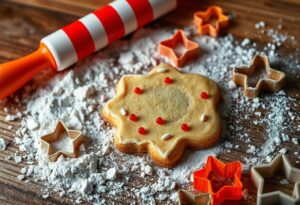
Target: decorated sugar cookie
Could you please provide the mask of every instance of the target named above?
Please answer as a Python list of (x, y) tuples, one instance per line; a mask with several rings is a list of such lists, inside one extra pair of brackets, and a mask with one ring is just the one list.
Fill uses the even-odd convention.
[(199, 149), (208, 147), (218, 140), (221, 130), (221, 126), (219, 116), (216, 109), (220, 98), (220, 93), (218, 87), (215, 82), (203, 76), (196, 74), (187, 74), (179, 72), (178, 70), (167, 64), (162, 64), (155, 68), (147, 75), (129, 75), (122, 77), (117, 86), (117, 95), (106, 104), (103, 109), (103, 116), (115, 127), (114, 142), (117, 149), (125, 153), (144, 152), (148, 152), (151, 158), (157, 163), (163, 166), (170, 167), (175, 166), (182, 156), (186, 148)]

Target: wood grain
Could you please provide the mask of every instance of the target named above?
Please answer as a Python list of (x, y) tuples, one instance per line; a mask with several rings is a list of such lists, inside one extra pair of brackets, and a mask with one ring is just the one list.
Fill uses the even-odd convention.
[(15, 3), (18, 3), (24, 5), (32, 6), (43, 9), (57, 11), (65, 14), (69, 14), (77, 16), (81, 16), (86, 14), (112, 1), (107, 0), (88, 0), (90, 1), (82, 0), (75, 0), (77, 1), (71, 0), (50, 0), (52, 1), (46, 0), (31, 0), (27, 1), (19, 0), (8, 0)]
[[(109, 0), (25, 0), (5, 0), (0, 2), (0, 62), (3, 62), (20, 57), (31, 52), (37, 48), (40, 39), (44, 36), (69, 23), (81, 16), (106, 4)], [(181, 1), (178, 9), (170, 14), (154, 23), (160, 26), (174, 24), (179, 26), (184, 25), (191, 24), (193, 12), (197, 10), (204, 9), (211, 4), (216, 4), (222, 6), (227, 13), (236, 15), (228, 31), (233, 34), (236, 38), (249, 38), (261, 44), (265, 44), (271, 40), (267, 37), (263, 37), (253, 28), (254, 24), (260, 21), (266, 22), (268, 28), (275, 28), (280, 20), (284, 23), (284, 31), (294, 36), (298, 42), (300, 41), (300, 0), (258, 0), (252, 1), (230, 0), (216, 0), (206, 1)], [(66, 198), (62, 199), (56, 195), (52, 196), (48, 199), (43, 199), (43, 183), (37, 182), (28, 184), (15, 178), (19, 175), (20, 168), (27, 165), (23, 163), (17, 164), (12, 160), (5, 159), (13, 154), (19, 149), (13, 142), (15, 132), (19, 126), (18, 122), (11, 123), (4, 120), (6, 114), (2, 111), (4, 102), (0, 108), (0, 136), (3, 136), (9, 143), (7, 150), (0, 153), (0, 200), (1, 204), (9, 205), (28, 204), (67, 204), (73, 204)], [(250, 181), (249, 174), (244, 174), (243, 181), (250, 194), (250, 199), (247, 201), (233, 202), (227, 202), (223, 204), (242, 204), (255, 205), (255, 189)], [(264, 127), (260, 127), (246, 121), (244, 125), (249, 131), (253, 139), (258, 145), (262, 142), (264, 131)], [(250, 156), (242, 150), (246, 150), (245, 148), (218, 156), (225, 161), (230, 161), (238, 159), (242, 156)], [(106, 198), (109, 204), (130, 204), (132, 199), (130, 193), (124, 199), (117, 201), (105, 195), (102, 196)], [(299, 47), (299, 43), (294, 43), (287, 42), (283, 47), (284, 53), (289, 54)], [(299, 86), (295, 89), (291, 83), (287, 83), (287, 89), (293, 90), (289, 94), (295, 97), (300, 95), (300, 91)], [(137, 175), (134, 180), (130, 182), (130, 186), (135, 187), (146, 182)], [(11, 104), (9, 100), (4, 104), (12, 110), (22, 110), (22, 105)], [(290, 145), (292, 151), (298, 151), (298, 147), (294, 145)], [(293, 135), (300, 138), (300, 133), (295, 132)], [(300, 114), (300, 106), (294, 109)], [(292, 163), (295, 164), (295, 159), (290, 157)], [(241, 147), (245, 147), (244, 143), (240, 141)], [(9, 125), (14, 127), (8, 130)]]

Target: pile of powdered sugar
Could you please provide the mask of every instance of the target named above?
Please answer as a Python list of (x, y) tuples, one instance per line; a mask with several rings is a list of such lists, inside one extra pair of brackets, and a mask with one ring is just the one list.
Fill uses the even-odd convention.
[[(270, 160), (276, 153), (288, 151), (288, 147), (283, 142), (298, 142), (287, 132), (294, 129), (299, 130), (299, 126), (294, 128), (289, 125), (291, 121), (296, 122), (300, 120), (299, 116), (292, 107), (299, 106), (294, 98), (288, 97), (284, 91), (274, 94), (263, 94), (260, 99), (249, 100), (242, 95), (242, 90), (231, 81), (231, 71), (233, 67), (242, 64), (248, 64), (253, 56), (258, 52), (262, 51), (269, 56), (272, 62), (283, 62), (282, 58), (278, 54), (276, 45), (271, 43), (260, 49), (255, 43), (248, 39), (239, 41), (230, 35), (218, 38), (204, 37), (198, 36), (192, 28), (186, 26), (185, 30), (189, 37), (200, 44), (200, 56), (183, 67), (183, 71), (202, 74), (216, 81), (222, 90), (223, 100), (219, 110), (224, 123), (221, 143), (209, 149), (197, 151), (188, 151), (181, 163), (176, 167), (172, 169), (161, 168), (153, 164), (147, 155), (128, 155), (118, 152), (113, 145), (113, 129), (105, 122), (100, 113), (103, 104), (115, 95), (115, 86), (120, 77), (126, 74), (146, 73), (161, 61), (169, 61), (157, 54), (157, 46), (159, 42), (171, 36), (174, 32), (174, 28), (160, 29), (143, 29), (135, 33), (131, 39), (119, 41), (88, 59), (79, 63), (72, 69), (56, 75), (48, 82), (36, 87), (28, 88), (20, 100), (26, 104), (26, 110), (21, 115), (21, 126), (17, 133), (16, 142), (24, 154), (24, 158), (30, 165), (22, 169), (20, 179), (41, 181), (46, 184), (45, 197), (49, 197), (48, 191), (58, 192), (61, 197), (68, 195), (73, 196), (76, 202), (87, 200), (97, 204), (104, 204), (108, 196), (116, 202), (125, 203), (124, 198), (130, 198), (138, 203), (153, 204), (157, 201), (163, 201), (167, 204), (176, 202), (176, 190), (178, 185), (190, 183), (190, 176), (192, 172), (202, 166), (206, 160), (207, 156), (240, 149), (237, 141), (242, 141), (250, 156), (243, 156), (242, 162), (249, 164)], [(46, 155), (45, 150), (41, 149), (40, 137), (52, 131), (60, 118), (69, 128), (81, 130), (90, 140), (80, 149), (81, 155), (78, 159), (67, 159), (60, 157), (57, 162), (49, 162)], [(257, 120), (257, 125), (264, 125), (268, 129), (263, 131), (262, 147), (255, 147), (244, 123), (251, 118)], [(300, 70), (299, 63), (296, 58), (291, 58), (288, 64), (281, 69), (296, 69)], [(19, 116), (11, 115), (14, 119), (7, 120), (15, 120)], [(137, 183), (141, 181), (146, 183)]]

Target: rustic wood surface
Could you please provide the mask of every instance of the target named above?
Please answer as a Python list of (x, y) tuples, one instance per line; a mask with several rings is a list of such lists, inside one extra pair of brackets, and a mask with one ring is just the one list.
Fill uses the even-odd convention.
[[(4, 0), (0, 2), (0, 63), (22, 56), (29, 53), (37, 48), (39, 40), (46, 35), (68, 23), (108, 2), (108, 0), (39, 0)], [(180, 8), (156, 22), (159, 24), (171, 23), (181, 25), (191, 23), (192, 15), (194, 11), (206, 8), (210, 4), (216, 4), (222, 6), (226, 12), (233, 13), (236, 17), (228, 31), (238, 38), (242, 38), (247, 37), (263, 44), (271, 40), (266, 37), (262, 38), (252, 26), (259, 21), (265, 21), (270, 28), (276, 27), (280, 18), (284, 25), (284, 30), (291, 35), (295, 36), (297, 42), (300, 41), (300, 0), (255, 0), (251, 1), (229, 0), (220, 0), (204, 1), (185, 1)], [(27, 165), (23, 163), (16, 164), (11, 160), (6, 160), (5, 158), (14, 154), (19, 148), (13, 143), (15, 132), (19, 126), (17, 122), (6, 122), (4, 119), (6, 114), (2, 111), (4, 107), (0, 107), (0, 135), (10, 142), (7, 151), (0, 151), (0, 204), (6, 205), (19, 204), (72, 204), (67, 198), (61, 199), (57, 196), (53, 196), (46, 200), (42, 198), (41, 183), (37, 182), (27, 184), (17, 179), (21, 167)], [(251, 197), (249, 201), (231, 202), (227, 202), (224, 204), (246, 204), (251, 205), (255, 204), (255, 194), (256, 190), (250, 182), (249, 176), (247, 173), (243, 178), (246, 188), (248, 188)], [(220, 158), (225, 161), (230, 161), (238, 159), (242, 156), (247, 156), (247, 153), (234, 151), (230, 153), (221, 154)], [(251, 134), (252, 140), (259, 142), (260, 135), (255, 125), (248, 125)], [(299, 43), (286, 43), (283, 50), (288, 54), (299, 47)], [(130, 204), (130, 199), (125, 199), (121, 201), (115, 201), (106, 195), (108, 201), (118, 204)], [(22, 109), (21, 105), (8, 103), (10, 108)], [(299, 85), (297, 90), (294, 89), (291, 95), (296, 96), (300, 94)], [(296, 146), (291, 146), (291, 153), (300, 149)], [(295, 160), (292, 155), (289, 157), (292, 163), (299, 167), (300, 166), (295, 164)], [(300, 138), (300, 133), (294, 133), (296, 137)], [(11, 125), (14, 129), (7, 129)]]

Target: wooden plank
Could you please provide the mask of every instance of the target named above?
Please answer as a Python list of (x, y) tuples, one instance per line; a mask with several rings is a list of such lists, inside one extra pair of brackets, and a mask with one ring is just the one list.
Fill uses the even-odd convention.
[[(237, 0), (224, 1), (220, 0), (214, 0), (213, 2), (209, 1), (201, 1), (201, 3), (197, 3), (192, 1), (179, 1), (179, 8), (170, 14), (163, 18), (164, 21), (185, 25), (192, 23), (192, 16), (195, 11), (205, 9), (212, 4), (221, 5), (228, 14), (233, 10), (236, 16), (233, 22), (239, 25), (239, 29), (232, 27), (229, 28), (229, 32), (231, 32), (238, 37), (243, 37), (246, 32), (250, 39), (257, 40), (263, 40), (264, 42), (268, 42), (268, 38), (258, 39), (257, 35), (254, 31), (249, 31), (253, 25), (253, 22), (263, 21), (268, 22), (268, 26), (273, 27), (278, 24), (278, 19), (284, 20), (284, 24), (290, 27), (289, 31), (290, 35), (294, 35), (299, 40), (298, 30), (300, 29), (300, 17), (299, 13), (300, 7), (299, 3), (292, 2), (287, 2), (283, 0), (266, 0), (246, 1), (242, 4)], [(82, 16), (98, 8), (99, 4), (103, 5), (109, 2), (108, 0), (102, 1), (83, 1), (59, 0), (50, 1), (44, 0), (30, 0), (26, 1), (18, 0), (5, 0), (7, 1), (11, 1), (32, 6), (36, 6), (40, 8), (47, 8), (47, 10), (51, 10), (58, 11), (63, 14), (71, 14), (77, 17)], [(295, 48), (297, 45), (290, 45)], [(76, 9), (72, 8), (76, 6)]]
[[(285, 19), (292, 19), (295, 21), (300, 21), (299, 11), (300, 5), (299, 1), (295, 0), (266, 0), (246, 1), (241, 4), (239, 0), (224, 1), (220, 0), (213, 1), (214, 4), (221, 5), (226, 9), (227, 7), (233, 10), (242, 12), (246, 12), (250, 15), (259, 14), (262, 16), (268, 16)], [(19, 0), (5, 0), (8, 1), (18, 3), (45, 9), (50, 10), (58, 11), (62, 13), (75, 15), (76, 16), (82, 16), (111, 2), (111, 0), (92, 0), (86, 1), (82, 0), (78, 1), (66, 0), (54, 0), (50, 1), (46, 0), (29, 0), (25, 1)], [(202, 8), (206, 8), (212, 2), (203, 1), (199, 2), (187, 1), (179, 1), (180, 7), (175, 13), (176, 13), (180, 10), (184, 10), (188, 12)], [(186, 17), (176, 15), (175, 19), (181, 19)]]
[(46, 0), (31, 0), (27, 1), (19, 0), (7, 0), (11, 2), (12, 2), (26, 5), (49, 10), (57, 11), (62, 13), (69, 14), (77, 16), (82, 16), (92, 11), (102, 7), (102, 6), (107, 4), (111, 2), (110, 0), (91, 0), (87, 1), (83, 0), (78, 0), (74, 1), (70, 0), (50, 0), (52, 1)]

